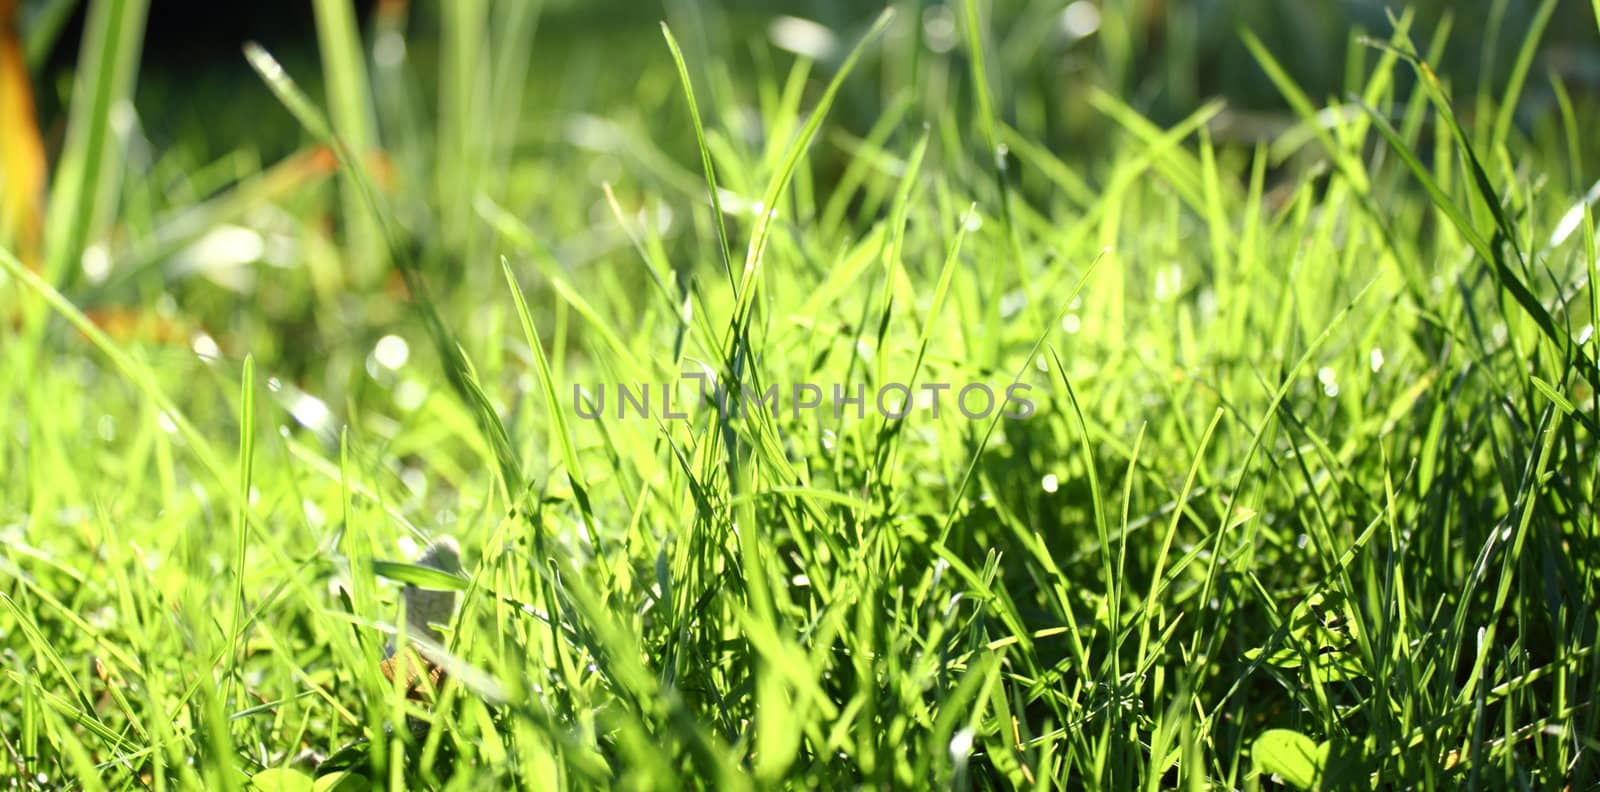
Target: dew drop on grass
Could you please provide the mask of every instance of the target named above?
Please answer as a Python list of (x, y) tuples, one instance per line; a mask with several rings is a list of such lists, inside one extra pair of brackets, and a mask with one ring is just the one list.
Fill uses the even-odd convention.
[(162, 411), (157, 415), (158, 423), (162, 430), (168, 434), (173, 434), (177, 432), (178, 427), (172, 416), (167, 411)]
[(1318, 372), (1317, 379), (1322, 384), (1324, 394), (1329, 397), (1334, 397), (1338, 395), (1339, 391), (1336, 372), (1330, 367), (1322, 367)]
[(1081, 328), (1081, 318), (1075, 314), (1067, 314), (1062, 319), (1061, 324), (1063, 331), (1070, 335), (1078, 333)]
[(952, 737), (949, 746), (949, 751), (953, 762), (960, 764), (965, 764), (970, 755), (974, 739), (974, 731), (969, 728), (963, 728)]
[(112, 263), (107, 246), (102, 243), (96, 243), (87, 247), (83, 252), (80, 263), (85, 276), (91, 284), (99, 284), (104, 282), (110, 274)]
[(214, 339), (204, 332), (195, 334), (191, 342), (191, 348), (200, 360), (208, 364), (213, 362), (221, 356), (220, 348)]
[(940, 54), (948, 52), (954, 48), (957, 42), (954, 16), (946, 5), (936, 4), (928, 7), (923, 14), (923, 29), (925, 42), (930, 51)]
[(426, 494), (427, 477), (422, 471), (415, 467), (407, 467), (400, 474), (401, 481), (413, 495), (420, 497)]
[(814, 21), (797, 17), (783, 15), (774, 18), (768, 25), (768, 34), (773, 44), (780, 48), (813, 60), (825, 60), (832, 56), (837, 47), (837, 37), (830, 29)]
[(943, 610), (943, 615), (948, 618), (954, 613), (956, 608), (959, 604), (963, 597), (961, 592), (957, 592), (948, 599)]
[(427, 395), (427, 388), (415, 380), (408, 379), (403, 381), (394, 389), (394, 400), (397, 407), (406, 412), (413, 412), (421, 406)]
[(909, 410), (906, 404), (906, 399), (896, 394), (890, 394), (887, 398), (883, 398), (880, 393), (881, 405), (887, 415), (894, 416), (906, 414)]
[(1154, 295), (1156, 300), (1160, 302), (1168, 302), (1176, 298), (1182, 289), (1183, 275), (1181, 267), (1175, 263), (1157, 272), (1154, 287)]
[(383, 336), (376, 344), (372, 355), (379, 365), (392, 371), (397, 370), (404, 366), (409, 357), (409, 347), (404, 338), (392, 334)]
[(375, 64), (381, 68), (390, 69), (398, 67), (404, 60), (406, 56), (406, 45), (403, 37), (396, 32), (388, 31), (378, 36), (374, 42), (372, 56)]
[(119, 622), (118, 614), (115, 608), (107, 606), (88, 611), (85, 615), (85, 620), (92, 626), (102, 630), (115, 627)]
[(1011, 319), (1027, 305), (1028, 301), (1026, 293), (1019, 289), (1002, 295), (1000, 301), (1000, 314), (1002, 319)]
[(1097, 32), (1101, 24), (1101, 15), (1096, 5), (1088, 0), (1077, 0), (1066, 7), (1061, 14), (1060, 23), (1063, 34), (1071, 41), (1087, 37)]
[(1369, 357), (1370, 370), (1374, 373), (1380, 372), (1385, 362), (1385, 355), (1381, 348), (1374, 347), (1370, 352)]
[(320, 433), (331, 431), (333, 427), (332, 412), (323, 401), (307, 393), (300, 393), (293, 401), (289, 408), (290, 415), (299, 423), (307, 428)]
[(303, 498), (301, 503), (302, 511), (309, 526), (315, 529), (320, 528), (326, 525), (326, 515), (314, 501), (308, 498)]
[(267, 381), (267, 389), (271, 392), (275, 393), (281, 391), (282, 387), (281, 381), (276, 377), (270, 377)]
[(1059, 487), (1059, 482), (1057, 477), (1054, 473), (1043, 476), (1042, 483), (1043, 490), (1047, 493), (1056, 493)]
[(856, 346), (857, 352), (862, 361), (870, 363), (873, 360), (874, 350), (872, 343), (866, 338), (858, 339)]

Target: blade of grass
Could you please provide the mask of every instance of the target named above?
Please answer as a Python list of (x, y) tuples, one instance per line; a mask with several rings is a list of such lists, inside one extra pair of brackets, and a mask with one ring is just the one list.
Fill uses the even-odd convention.
[(1557, 5), (1557, 0), (1544, 0), (1534, 12), (1512, 68), (1508, 81), (1499, 98), (1500, 102), (1488, 148), (1491, 152), (1496, 151), (1506, 144), (1513, 119), (1519, 105), (1526, 78), (1541, 39)]
[[(314, 0), (317, 39), (327, 86), (327, 97), (333, 129), (358, 157), (363, 157), (375, 149), (377, 138), (370, 99), (372, 95), (352, 5), (344, 0)], [(351, 262), (356, 285), (370, 285), (388, 268), (381, 232), (353, 174), (347, 171), (340, 175), (340, 198), (348, 244), (354, 254), (346, 258)]]
[[(770, 237), (778, 203), (831, 108), (840, 88), (870, 43), (876, 40), (894, 16), (891, 6), (880, 14), (872, 26), (851, 51), (823, 92), (806, 123), (789, 147), (780, 165), (765, 189), (761, 203), (764, 210), (757, 218), (746, 253), (744, 267), (736, 294), (736, 304), (730, 329), (729, 348), (730, 360), (736, 339), (747, 343), (746, 334), (765, 252)], [(740, 384), (738, 379), (733, 379), (731, 388)]]
[(110, 224), (120, 180), (126, 137), (131, 131), (131, 98), (140, 56), (148, 0), (93, 0), (89, 7), (68, 121), (66, 142), (57, 165), (46, 210), (44, 243), (46, 281), (58, 285), (70, 282), (72, 272), (89, 242), (101, 236)]
[(254, 400), (255, 396), (254, 362), (252, 357), (247, 356), (244, 361), (241, 386), (238, 479), (238, 495), (235, 505), (235, 531), (236, 551), (233, 572), (235, 585), (230, 599), (229, 644), (221, 704), (224, 709), (233, 709), (234, 690), (239, 678), (239, 641), (243, 623), (249, 530), (249, 514), (254, 464), (255, 418)]
[(720, 200), (715, 168), (707, 143), (701, 115), (697, 104), (689, 71), (681, 50), (667, 23), (663, 20), (661, 28), (676, 67), (692, 121), (718, 237), (718, 253), (723, 265), (730, 287), (738, 289), (731, 267), (731, 245)]
[(1028, 276), (1022, 250), (1020, 236), (1014, 220), (1009, 180), (1008, 151), (1002, 144), (996, 129), (997, 117), (992, 94), (994, 77), (989, 71), (983, 39), (985, 31), (977, 0), (967, 0), (964, 4), (967, 45), (970, 59), (971, 77), (978, 105), (978, 124), (987, 148), (986, 153), (992, 156), (1000, 215), (1010, 247), (1010, 253), (1019, 283), (1026, 283)]
[(545, 401), (550, 430), (560, 451), (573, 491), (593, 539), (597, 553), (603, 556), (603, 543), (590, 501), (587, 481), (567, 419), (557, 392), (554, 377), (549, 366), (538, 331), (508, 260), (502, 257), (501, 261), (503, 273), (515, 304), (515, 308), (536, 366), (536, 372)]

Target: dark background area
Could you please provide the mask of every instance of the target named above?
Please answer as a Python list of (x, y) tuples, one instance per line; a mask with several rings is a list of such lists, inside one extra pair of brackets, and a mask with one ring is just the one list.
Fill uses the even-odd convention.
[[(1392, 33), (1388, 14), (1403, 6), (1372, 0), (1281, 2), (1277, 0), (1098, 0), (1104, 16), (1116, 11), (1131, 21), (1126, 39), (1112, 42), (1105, 33), (1064, 41), (1057, 31), (1034, 29), (1053, 24), (1066, 0), (985, 0), (995, 73), (1005, 75), (1000, 112), (1014, 116), (1013, 97), (1025, 96), (1036, 105), (1025, 110), (1043, 118), (1034, 134), (1092, 157), (1103, 136), (1100, 119), (1084, 102), (1090, 85), (1106, 89), (1160, 124), (1174, 124), (1209, 98), (1224, 97), (1232, 109), (1264, 115), (1268, 131), (1292, 120), (1291, 111), (1239, 39), (1242, 28), (1258, 35), (1315, 102), (1344, 96), (1352, 52), (1370, 66), (1378, 53), (1349, 44), (1354, 31), (1382, 39)], [(292, 150), (305, 139), (292, 118), (281, 111), (239, 53), (243, 42), (256, 41), (272, 52), (313, 96), (321, 96), (315, 18), (310, 0), (239, 4), (180, 0), (151, 0), (136, 101), (143, 132), (158, 150), (177, 140), (198, 148), (199, 160), (249, 146), (270, 160)], [(788, 56), (772, 46), (766, 27), (775, 16), (792, 15), (821, 23), (849, 43), (864, 29), (882, 5), (850, 0), (737, 0), (709, 5), (701, 0), (545, 0), (533, 46), (535, 68), (528, 87), (532, 112), (605, 114), (646, 69), (671, 69), (657, 26), (664, 18), (679, 32), (692, 64), (711, 51), (721, 60), (747, 60), (754, 67), (776, 55), (778, 69)], [(1412, 39), (1423, 49), (1446, 17), (1450, 19), (1449, 45), (1436, 67), (1460, 98), (1500, 94), (1539, 0), (1416, 0)], [(1577, 99), (1600, 92), (1600, 50), (1589, 0), (1561, 0), (1522, 93), (1517, 120), (1526, 132), (1554, 116), (1554, 79)], [(77, 2), (37, 77), (39, 110), (48, 142), (58, 141), (88, 4)], [(384, 7), (402, 10), (416, 90), (428, 102), (435, 72), (431, 50), (438, 34), (437, 3), (383, 0)], [(865, 130), (881, 104), (867, 78), (847, 84), (837, 118), (848, 129)], [(930, 0), (895, 4), (923, 19), (946, 10)], [(353, 0), (364, 32), (369, 32), (378, 0)], [(22, 0), (25, 16), (60, 0)], [(1395, 75), (1401, 96), (1410, 93), (1411, 75), (1403, 68)], [(954, 0), (946, 7), (959, 20), (963, 2)], [(961, 62), (964, 50), (959, 44), (948, 56)], [(1019, 40), (1030, 44), (1025, 53), (1011, 49)], [(682, 141), (661, 141), (671, 151)]]
[[(1419, 0), (1409, 3), (1372, 0), (1281, 2), (1274, 0), (1111, 0), (1100, 5), (1125, 5), (1142, 20), (1141, 69), (1153, 74), (1169, 54), (1176, 27), (1192, 28), (1201, 70), (1193, 76), (1202, 94), (1231, 95), (1242, 91), (1258, 102), (1272, 97), (1255, 95), (1261, 81), (1233, 72), (1232, 63), (1245, 54), (1234, 32), (1241, 27), (1252, 30), (1274, 49), (1313, 95), (1337, 89), (1344, 66), (1347, 33), (1357, 29), (1381, 37), (1389, 31), (1387, 13), (1409, 6), (1418, 11), (1419, 44), (1447, 11), (1454, 14), (1452, 45), (1440, 70), (1468, 82), (1482, 79), (1485, 66), (1499, 73), (1508, 68), (1537, 0)], [(151, 0), (145, 40), (145, 70), (178, 79), (243, 69), (238, 47), (247, 40), (257, 41), (276, 53), (310, 53), (316, 49), (315, 17), (309, 0), (256, 3), (221, 3), (198, 0)], [(694, 19), (701, 0), (545, 0), (542, 20), (546, 28), (579, 28), (592, 38), (603, 38), (608, 29), (648, 26), (663, 18)], [(1547, 64), (1589, 86), (1600, 86), (1600, 54), (1593, 46), (1597, 28), (1586, 0), (1561, 1), (1545, 37)], [(784, 14), (812, 19), (837, 30), (860, 26), (878, 13), (879, 3), (838, 0), (734, 0), (716, 5), (754, 20)], [(86, 3), (77, 2), (48, 61), (51, 74), (72, 69), (86, 14)], [(1027, 9), (1065, 4), (998, 0), (990, 5), (997, 26)], [(416, 26), (431, 27), (431, 4), (387, 1), (393, 5), (407, 6)], [(379, 3), (375, 0), (351, 0), (365, 24)], [(921, 0), (910, 5), (925, 13), (939, 3)], [(1481, 43), (1490, 38), (1491, 59), (1484, 59)], [(23, 0), (24, 10), (41, 3)], [(552, 46), (547, 38), (536, 45)], [(959, 12), (961, 1), (950, 4)]]

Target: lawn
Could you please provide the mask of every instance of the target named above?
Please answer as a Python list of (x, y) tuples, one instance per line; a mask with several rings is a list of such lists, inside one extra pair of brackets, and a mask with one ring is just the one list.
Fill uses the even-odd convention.
[(1600, 498), (1596, 144), (1598, 4), (1497, 0), (1454, 12), (1439, 2), (1362, 17), (1206, 3), (956, 1), (867, 4), (466, 2), (312, 2), (306, 41), (228, 43), (217, 71), (184, 71), (144, 42), (148, 0), (88, 0), (80, 33), (71, 1), (0, 5), (0, 622), (0, 783), (12, 788), (325, 790), (450, 788), (1594, 789), (1600, 782)]

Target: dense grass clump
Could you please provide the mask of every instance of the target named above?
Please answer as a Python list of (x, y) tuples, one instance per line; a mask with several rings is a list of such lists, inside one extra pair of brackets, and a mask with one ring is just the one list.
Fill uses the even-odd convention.
[[(514, 2), (381, 3), (364, 29), (343, 2), (316, 0), (317, 58), (282, 61), (255, 44), (241, 55), (259, 77), (215, 112), (294, 119), (300, 138), (212, 145), (148, 137), (135, 99), (144, 2), (92, 2), (62, 136), (52, 141), (48, 194), (0, 249), (0, 780), (15, 786), (90, 788), (1007, 788), (1589, 788), (1600, 782), (1600, 569), (1596, 248), (1589, 129), (1600, 101), (1533, 68), (1556, 3), (1539, 4), (1498, 79), (1464, 92), (1429, 67), (1451, 51), (1453, 18), (1399, 13), (1349, 41), (1342, 94), (1311, 95), (1257, 31), (1227, 33), (1286, 108), (1265, 124), (1217, 99), (1160, 124), (1127, 92), (1135, 18), (1118, 2), (1098, 6), (1092, 65), (1054, 77), (1064, 3), (899, 3), (876, 20), (771, 24), (687, 2), (660, 29), (621, 22), (563, 61), (537, 5)], [(400, 617), (401, 587), (459, 591), (460, 608), (434, 644)], [(462, 574), (406, 562), (441, 535), (460, 542)], [(437, 690), (382, 658), (411, 644), (445, 673)], [(1534, 81), (1559, 112), (1518, 114)]]

